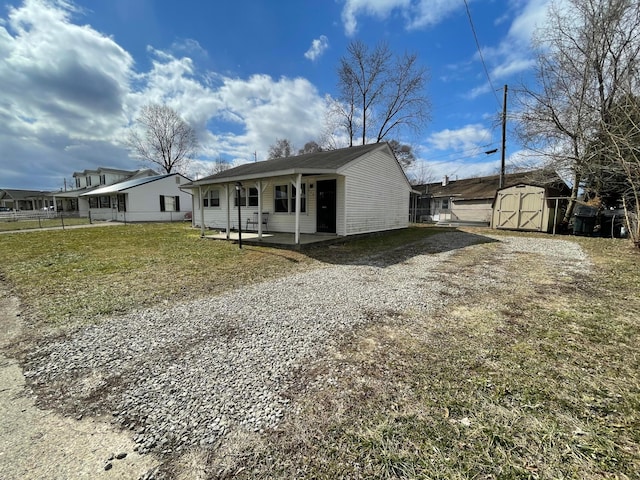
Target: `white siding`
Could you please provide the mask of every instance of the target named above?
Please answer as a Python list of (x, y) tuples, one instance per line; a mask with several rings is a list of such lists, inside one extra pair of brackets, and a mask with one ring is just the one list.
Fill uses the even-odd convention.
[(345, 223), (346, 235), (374, 232), (408, 227), (409, 221), (408, 209), (410, 196), (410, 186), (400, 166), (394, 158), (390, 156), (386, 150), (378, 150), (353, 162), (340, 172), (345, 175), (345, 209), (346, 219)]
[[(269, 212), (268, 230), (274, 232), (295, 232), (295, 214), (275, 212), (274, 199), (275, 185), (290, 185), (295, 184), (295, 177), (277, 177), (262, 182), (262, 212)], [(223, 230), (227, 227), (227, 202), (224, 185), (202, 186), (204, 196), (208, 188), (217, 188), (220, 193), (220, 207), (204, 207), (204, 227)], [(307, 203), (306, 212), (300, 213), (300, 233), (315, 233), (316, 227), (315, 206), (316, 202), (315, 195), (315, 177), (303, 177), (302, 183), (306, 184), (306, 195)], [(234, 202), (236, 194), (235, 185), (230, 184), (230, 228), (237, 229), (238, 223), (238, 212)], [(193, 226), (200, 226), (200, 200), (198, 196), (198, 189), (194, 189)], [(245, 230), (247, 219), (253, 217), (253, 213), (258, 211), (258, 206), (241, 206), (242, 229)], [(257, 187), (257, 182), (247, 182), (242, 183), (245, 188)], [(313, 183), (314, 188), (310, 188)]]
[[(336, 179), (336, 233), (341, 236), (403, 228), (408, 227), (410, 186), (400, 166), (385, 148), (353, 161), (335, 175), (313, 176), (302, 177), (302, 181), (306, 184), (307, 208), (300, 216), (300, 233), (316, 233), (317, 226), (316, 211), (316, 201), (317, 181)], [(268, 230), (274, 232), (295, 232), (295, 213), (276, 213), (274, 207), (274, 191), (276, 185), (295, 183), (295, 176), (273, 178), (263, 182), (262, 212), (269, 212)], [(218, 188), (220, 192), (220, 207), (204, 207), (204, 227), (225, 230), (227, 223), (227, 201), (225, 197), (223, 185), (202, 186), (204, 192), (209, 188)], [(238, 211), (234, 205), (235, 187), (230, 183), (231, 194), (230, 227), (235, 230), (238, 225)], [(201, 220), (198, 193), (198, 189), (194, 189), (193, 222), (194, 226), (200, 226)], [(246, 222), (259, 208), (243, 206), (241, 210), (242, 216), (242, 229), (246, 227)], [(246, 188), (255, 186), (255, 182), (242, 182)]]
[[(91, 218), (98, 220), (108, 220), (112, 219), (120, 221), (140, 222), (149, 221), (183, 221), (186, 213), (191, 211), (192, 203), (190, 194), (179, 189), (180, 185), (188, 182), (188, 180), (178, 175), (168, 177), (130, 188), (121, 192), (126, 198), (126, 212), (118, 212), (117, 208), (107, 209), (91, 209)], [(173, 197), (180, 196), (180, 211), (169, 211), (161, 212), (160, 207), (160, 195)]]

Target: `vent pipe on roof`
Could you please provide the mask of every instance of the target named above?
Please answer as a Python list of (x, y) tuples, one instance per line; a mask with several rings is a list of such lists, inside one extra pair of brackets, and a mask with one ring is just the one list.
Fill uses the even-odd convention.
[(449, 178), (446, 174), (442, 179), (442, 186), (447, 186), (449, 182)]

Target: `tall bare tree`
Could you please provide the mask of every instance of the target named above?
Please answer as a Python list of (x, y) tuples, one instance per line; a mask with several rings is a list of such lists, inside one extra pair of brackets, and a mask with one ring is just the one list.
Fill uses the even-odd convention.
[(551, 5), (546, 26), (536, 33), (536, 46), (538, 51), (536, 88), (524, 88), (525, 95), (520, 97), (523, 102), (522, 136), (527, 146), (543, 155), (553, 167), (571, 174), (573, 186), (572, 198), (563, 220), (569, 222), (576, 199), (586, 177), (601, 173), (598, 164), (598, 154), (591, 148), (603, 125), (608, 125), (613, 105), (630, 87), (637, 88), (637, 69), (640, 47), (640, 4), (634, 0), (568, 0), (563, 3), (555, 3)]
[(198, 143), (195, 131), (188, 123), (183, 120), (175, 110), (165, 105), (150, 104), (143, 107), (137, 119), (137, 126), (131, 130), (127, 142), (134, 155), (144, 162), (159, 166), (166, 173), (172, 173), (177, 172), (185, 174), (192, 158), (198, 150)]
[(276, 139), (275, 143), (270, 146), (268, 152), (268, 159), (282, 158), (289, 157), (295, 154), (295, 149), (292, 143), (289, 139), (284, 138), (282, 139)]
[(341, 58), (338, 70), (338, 82), (339, 96), (334, 103), (334, 110), (341, 120), (341, 125), (348, 137), (349, 145), (353, 145), (359, 130), (360, 143), (365, 145), (368, 141), (382, 142), (391, 134), (398, 136), (403, 128), (418, 129), (429, 117), (430, 105), (424, 90), (427, 79), (426, 69), (418, 64), (416, 54), (393, 55), (386, 43), (380, 43), (371, 50), (364, 42), (354, 40), (348, 46), (346, 55)]

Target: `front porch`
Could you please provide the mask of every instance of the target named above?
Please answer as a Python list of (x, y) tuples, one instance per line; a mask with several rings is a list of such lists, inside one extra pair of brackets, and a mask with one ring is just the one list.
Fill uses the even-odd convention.
[[(282, 232), (266, 233), (262, 233), (262, 238), (255, 232), (246, 232), (242, 231), (242, 245), (267, 246), (285, 248), (303, 248), (311, 245), (316, 246), (322, 244), (329, 244), (344, 240), (345, 237), (331, 234), (299, 234), (299, 242), (296, 244), (295, 234)], [(228, 237), (226, 232), (213, 233), (204, 235), (203, 238), (218, 240), (226, 240), (238, 243), (238, 231), (231, 231)]]

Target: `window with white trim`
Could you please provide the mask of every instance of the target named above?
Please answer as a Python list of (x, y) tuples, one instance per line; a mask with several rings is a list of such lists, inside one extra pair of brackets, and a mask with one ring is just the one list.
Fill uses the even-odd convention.
[(258, 189), (254, 187), (250, 187), (248, 190), (248, 196), (247, 198), (248, 202), (248, 206), (258, 206)]
[[(274, 192), (274, 211), (281, 213), (295, 213), (296, 191), (296, 187), (293, 185), (276, 185)], [(306, 183), (301, 183), (300, 208), (300, 213), (306, 213)]]
[(180, 196), (171, 196), (159, 195), (160, 203), (160, 212), (167, 212), (180, 211)]
[(217, 189), (212, 189), (203, 195), (203, 206), (206, 208), (213, 208), (220, 207), (220, 191)]

